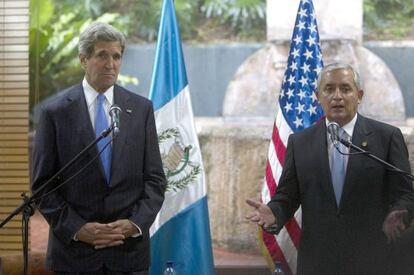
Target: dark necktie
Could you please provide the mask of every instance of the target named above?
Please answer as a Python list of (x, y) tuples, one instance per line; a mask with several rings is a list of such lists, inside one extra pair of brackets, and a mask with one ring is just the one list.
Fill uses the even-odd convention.
[[(99, 141), (97, 145), (99, 152), (102, 151), (100, 155), (101, 162), (103, 167), (107, 184), (109, 184), (110, 180), (112, 149), (110, 144), (103, 150), (105, 146), (110, 140), (110, 136), (107, 137)], [(108, 122), (105, 114), (104, 105), (105, 97), (103, 94), (99, 94), (97, 97), (96, 113), (95, 120), (95, 133), (97, 138), (103, 131), (108, 128)]]

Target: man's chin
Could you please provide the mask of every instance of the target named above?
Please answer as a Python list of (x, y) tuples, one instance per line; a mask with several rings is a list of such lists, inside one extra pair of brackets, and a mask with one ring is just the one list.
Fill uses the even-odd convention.
[(336, 115), (332, 116), (329, 116), (327, 117), (330, 122), (335, 122), (339, 124), (339, 125), (343, 125), (341, 124), (345, 121), (346, 117), (342, 115)]
[(103, 83), (102, 87), (104, 91), (105, 89), (105, 91), (109, 88), (115, 84), (115, 81), (102, 81), (102, 85)]

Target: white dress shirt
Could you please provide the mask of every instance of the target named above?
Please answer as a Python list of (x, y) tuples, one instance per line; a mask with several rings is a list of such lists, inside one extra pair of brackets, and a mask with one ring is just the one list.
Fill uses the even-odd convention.
[[(95, 121), (97, 106), (97, 97), (99, 94), (88, 82), (84, 77), (82, 84), (86, 101), (92, 125), (95, 130)], [(108, 123), (109, 126), (111, 122), (110, 120), (109, 111), (109, 110), (113, 103), (114, 86), (112, 86), (109, 88), (103, 93), (105, 97), (104, 105), (104, 109), (105, 113)]]
[[(358, 114), (356, 113), (353, 119), (348, 123), (342, 127), (341, 128), (347, 133), (350, 138), (351, 141), (354, 129), (357, 119)], [(328, 152), (330, 167), (332, 167), (332, 159), (331, 161), (332, 151), (335, 150), (336, 150), (331, 140), (330, 135), (327, 131), (328, 148)], [(348, 157), (346, 157), (345, 160), (345, 169), (346, 169), (348, 162)], [(349, 148), (346, 148), (343, 153), (349, 153)], [(325, 123), (326, 121), (326, 125), (327, 125), (331, 122), (326, 118)]]

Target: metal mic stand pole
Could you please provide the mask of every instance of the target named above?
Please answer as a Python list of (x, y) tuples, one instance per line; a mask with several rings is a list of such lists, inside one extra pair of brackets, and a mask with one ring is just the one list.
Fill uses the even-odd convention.
[(0, 223), (0, 229), (10, 220), (15, 216), (22, 212), (23, 216), (23, 245), (24, 267), (24, 275), (28, 275), (28, 231), (30, 216), (33, 215), (35, 207), (32, 205), (34, 200), (37, 199), (37, 195), (46, 188), (49, 184), (53, 182), (65, 171), (83, 156), (88, 151), (94, 146), (101, 140), (109, 135), (109, 134), (113, 129), (113, 124), (105, 130), (93, 141), (85, 148), (80, 152), (71, 160), (48, 180), (43, 184), (30, 196), (26, 195), (26, 193), (22, 193), (22, 197), (23, 201), (9, 216)]
[(374, 160), (380, 163), (384, 166), (390, 169), (391, 171), (399, 173), (413, 181), (414, 180), (414, 176), (411, 174), (398, 168), (387, 162), (367, 151), (355, 145), (351, 142), (342, 138), (338, 137), (340, 142), (346, 146), (351, 148), (356, 151), (360, 152)]

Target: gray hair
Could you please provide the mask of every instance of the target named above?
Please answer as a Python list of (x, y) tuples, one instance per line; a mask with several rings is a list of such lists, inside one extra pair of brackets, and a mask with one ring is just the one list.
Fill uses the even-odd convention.
[(112, 26), (106, 23), (99, 22), (95, 22), (90, 25), (80, 34), (78, 48), (79, 54), (83, 54), (88, 58), (90, 58), (93, 52), (95, 44), (99, 41), (115, 42), (119, 42), (121, 46), (121, 52), (124, 53), (125, 43), (125, 36), (118, 30)]
[(320, 91), (322, 78), (326, 73), (334, 71), (339, 69), (350, 70), (353, 74), (353, 79), (355, 84), (358, 91), (362, 90), (362, 82), (360, 76), (358, 72), (352, 65), (344, 63), (333, 63), (326, 66), (324, 66), (317, 78), (317, 90)]

